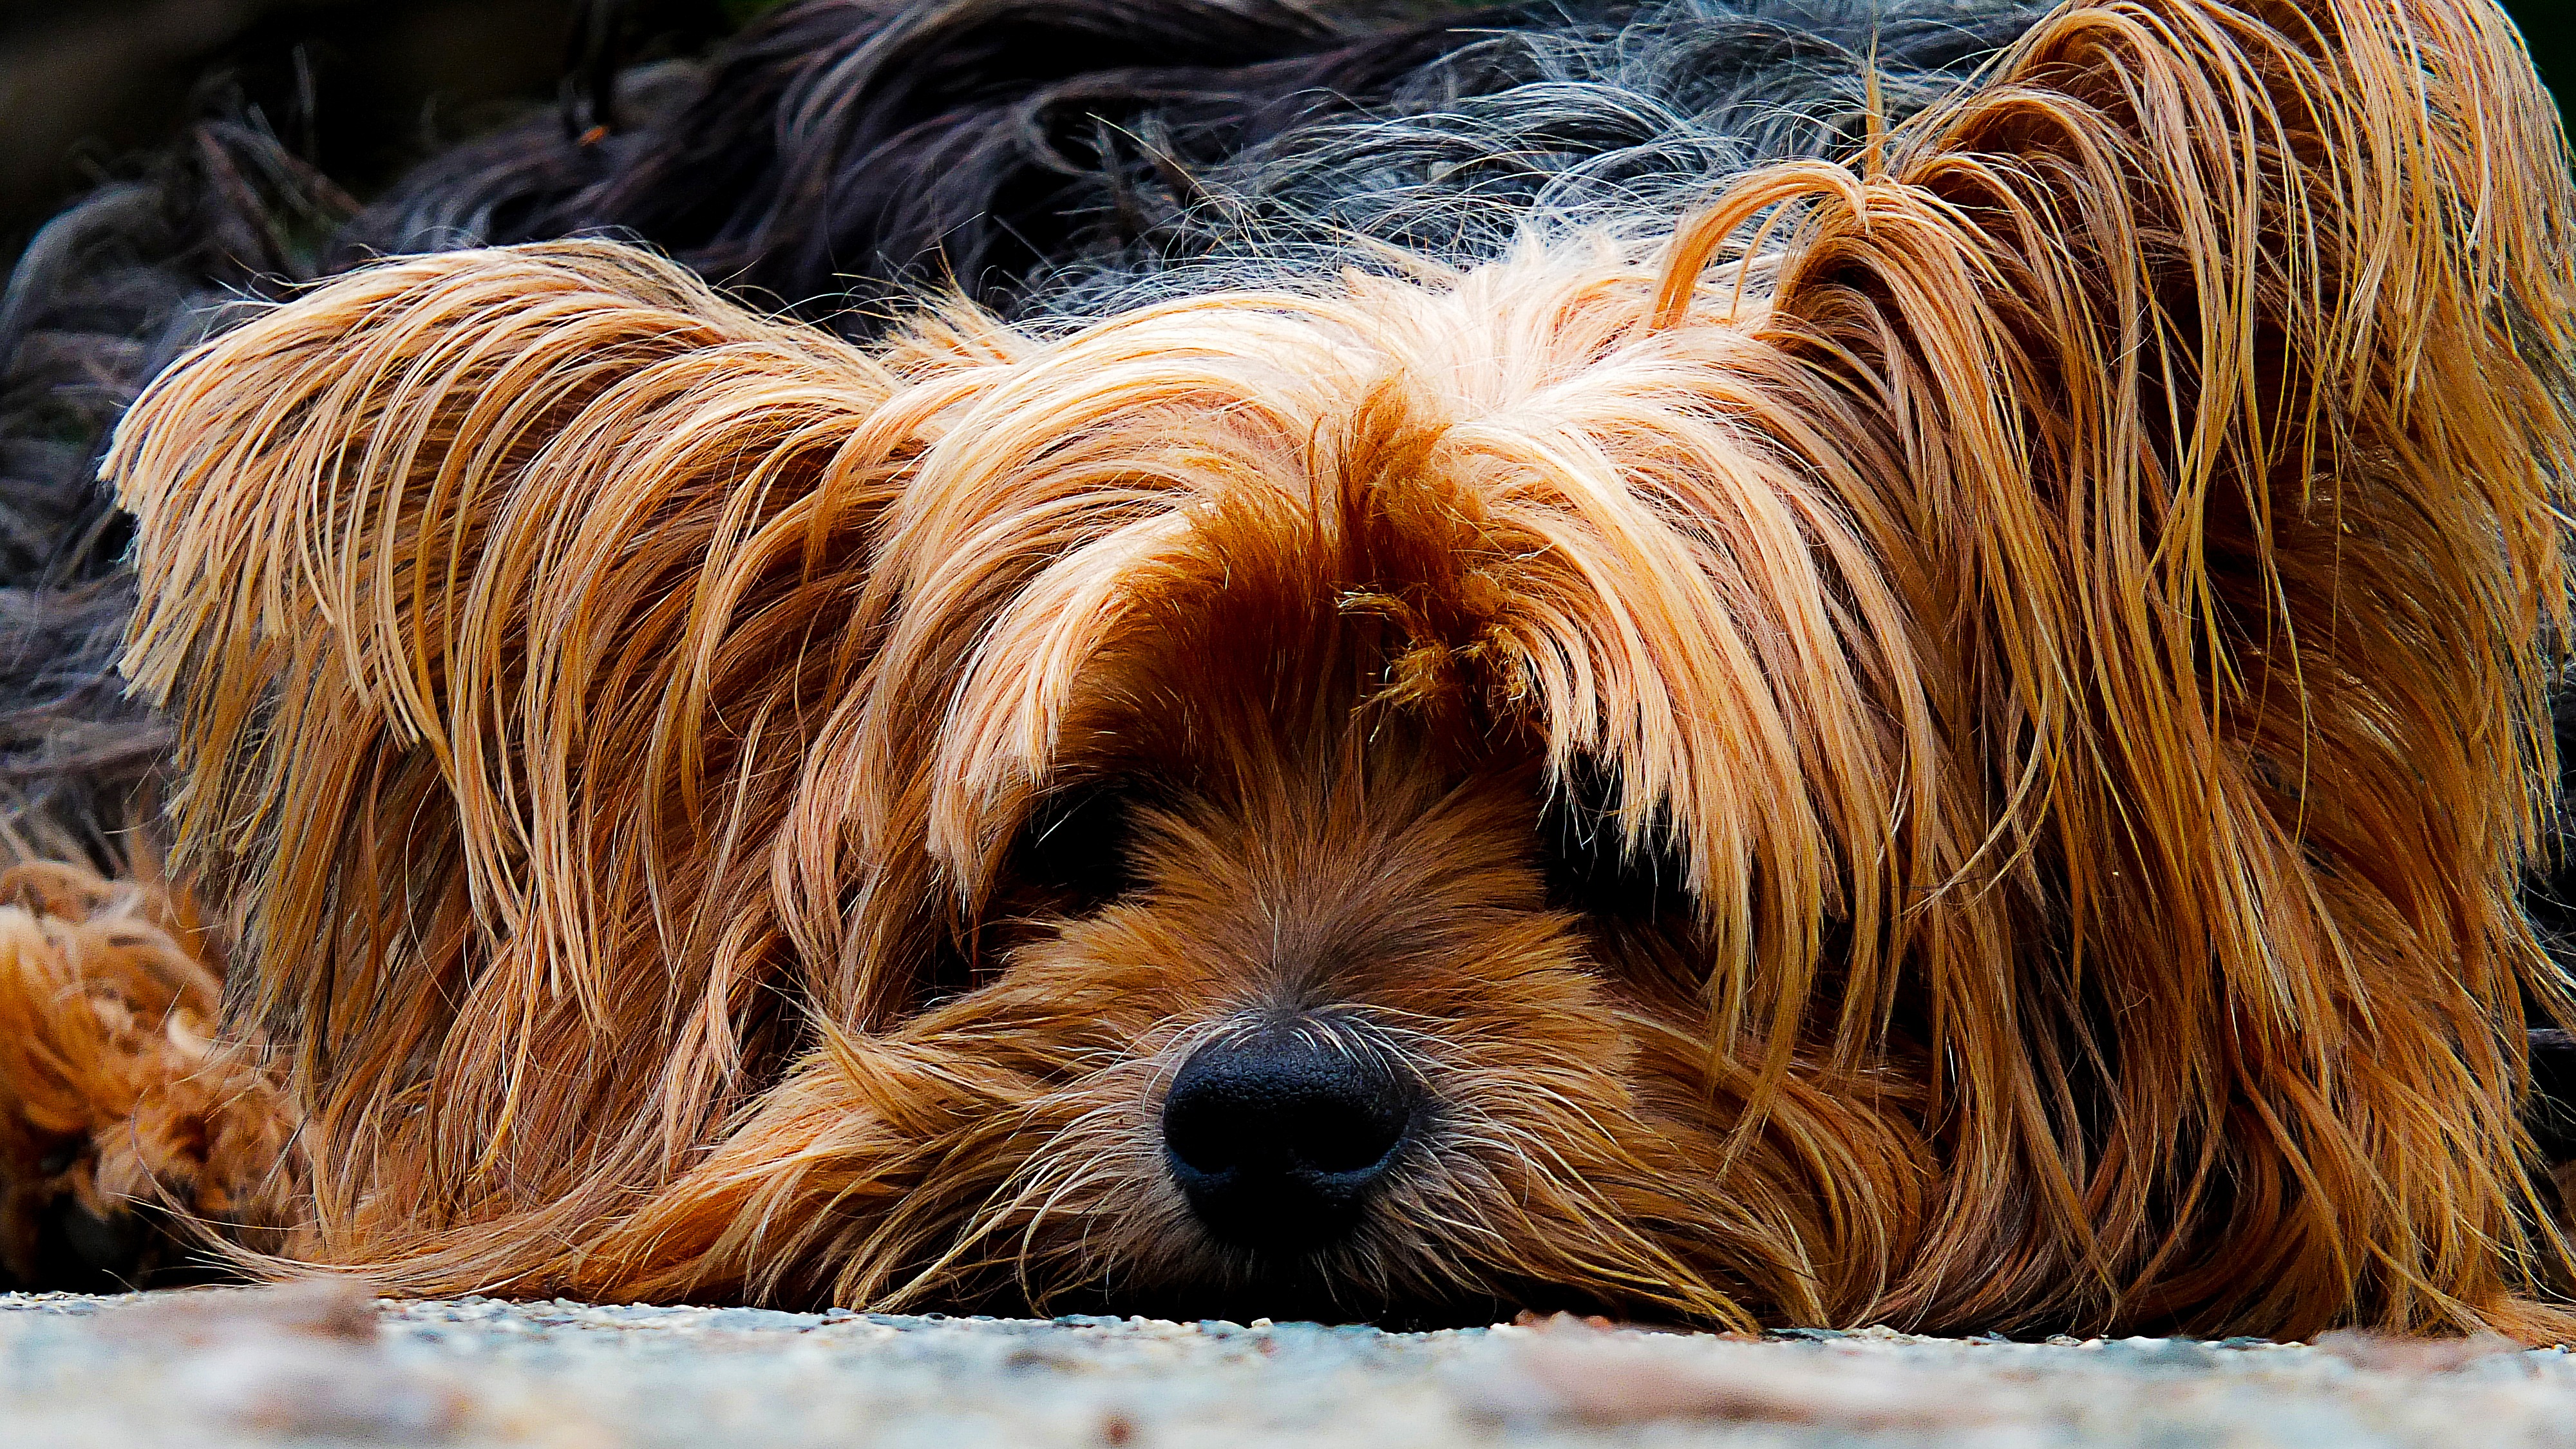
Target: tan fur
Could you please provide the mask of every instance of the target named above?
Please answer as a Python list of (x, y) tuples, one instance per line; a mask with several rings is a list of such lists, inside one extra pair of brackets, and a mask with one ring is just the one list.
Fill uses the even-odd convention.
[(215, 1042), (222, 957), (186, 900), (148, 878), (110, 882), (83, 867), (35, 862), (0, 871), (0, 1064), (0, 1270), (19, 1283), (47, 1284), (60, 1269), (44, 1226), (71, 1208), (118, 1239), (151, 1239), (114, 1268), (139, 1282), (188, 1270), (193, 1223), (254, 1251), (277, 1252), (304, 1216), (293, 1136), (295, 1113), (281, 1078), (250, 1053)]
[[(1186, 299), (1045, 342), (959, 305), (872, 354), (742, 312), (652, 257), (591, 241), (397, 261), (317, 290), (192, 355), (133, 409), (108, 466), (138, 518), (144, 598), (127, 665), (181, 730), (187, 863), (242, 920), (257, 979), (240, 1018), (288, 1047), (315, 1143), (313, 1256), (404, 1288), (874, 1304), (1083, 1304), (1432, 1313), (1551, 1301), (1702, 1322), (2311, 1333), (2335, 1324), (2567, 1333), (2518, 1127), (2524, 999), (2566, 1005), (2514, 902), (2554, 765), (2541, 698), (2567, 617), (2557, 489), (2569, 472), (2570, 198), (2558, 132), (2507, 24), (2486, 0), (2121, 0), (2060, 10), (1974, 87), (1854, 159), (1756, 172), (1648, 258), (1565, 239), (1466, 274)], [(1312, 1263), (1250, 1261), (1198, 1233), (1155, 1148), (1161, 1090), (1191, 1046), (1289, 1005), (1401, 1057), (1439, 1105), (1438, 1130), (1355, 1240)], [(1552, 908), (1535, 858), (1538, 809), (1586, 770), (1617, 780), (1621, 838), (1676, 847), (1692, 906), (1641, 919)], [(1014, 874), (1013, 842), (1042, 798), (1102, 779), (1151, 781), (1131, 894), (1074, 914)]]

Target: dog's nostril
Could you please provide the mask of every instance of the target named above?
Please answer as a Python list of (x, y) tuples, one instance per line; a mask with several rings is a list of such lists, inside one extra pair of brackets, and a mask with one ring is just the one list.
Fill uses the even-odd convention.
[(1204, 1047), (1183, 1064), (1166, 1099), (1163, 1127), (1170, 1166), (1198, 1218), (1214, 1237), (1240, 1246), (1291, 1251), (1313, 1248), (1345, 1234), (1357, 1224), (1368, 1197), (1394, 1164), (1414, 1116), (1418, 1095), (1407, 1080), (1375, 1058), (1343, 1050), (1324, 1035), (1282, 1027)]

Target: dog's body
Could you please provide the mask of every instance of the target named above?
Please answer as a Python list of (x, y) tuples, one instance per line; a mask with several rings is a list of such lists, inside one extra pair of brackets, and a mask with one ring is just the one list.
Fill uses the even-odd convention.
[[(961, 300), (859, 344), (741, 310), (669, 263), (602, 241), (454, 253), (379, 265), (244, 323), (153, 384), (108, 458), (138, 540), (130, 673), (177, 735), (181, 857), (239, 940), (235, 1027), (284, 1053), (307, 1138), (274, 1207), (296, 1256), (412, 1289), (1439, 1318), (1557, 1304), (1703, 1322), (2308, 1332), (2339, 1322), (2561, 1335), (2554, 1238), (2517, 1127), (2528, 1015), (2566, 1005), (2516, 890), (2537, 849), (2553, 759), (2545, 700), (2566, 611), (2558, 490), (2570, 467), (2571, 201), (2556, 127), (2503, 20), (2479, 0), (2124, 0), (2047, 14), (1970, 4), (1897, 15), (1880, 58), (1778, 106), (1711, 80), (1740, 13), (1675, 7), (1511, 41), (1405, 38), (1379, 98), (1245, 125), (1218, 162), (1099, 168), (1120, 227), (1072, 227), (1003, 268), (1016, 323)], [(795, 267), (793, 189), (752, 187), (754, 221), (705, 231)]]

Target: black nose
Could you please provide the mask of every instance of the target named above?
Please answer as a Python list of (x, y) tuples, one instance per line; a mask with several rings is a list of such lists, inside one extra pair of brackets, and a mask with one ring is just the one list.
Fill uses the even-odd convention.
[(1294, 1252), (1324, 1245), (1347, 1234), (1359, 1221), (1367, 1201), (1399, 1155), (1419, 1095), (1408, 1080), (1370, 1054), (1346, 1049), (1324, 1033), (1283, 1026), (1206, 1046), (1187, 1059), (1166, 1098), (1163, 1126), (1170, 1169), (1208, 1233), (1222, 1241), (1246, 1248)]

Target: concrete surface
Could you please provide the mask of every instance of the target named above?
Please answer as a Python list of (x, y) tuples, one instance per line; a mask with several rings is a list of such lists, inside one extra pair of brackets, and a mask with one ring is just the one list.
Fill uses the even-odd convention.
[(2561, 1352), (2340, 1337), (2316, 1347), (2142, 1339), (2034, 1344), (1922, 1339), (1881, 1330), (1749, 1340), (1605, 1330), (1573, 1322), (1412, 1335), (1349, 1328), (1081, 1319), (1041, 1322), (459, 1301), (381, 1302), (332, 1284), (111, 1298), (0, 1295), (0, 1445), (17, 1446), (527, 1445), (571, 1449), (698, 1446), (1111, 1446), (1686, 1446), (2183, 1446), (2576, 1445), (2576, 1362)]

